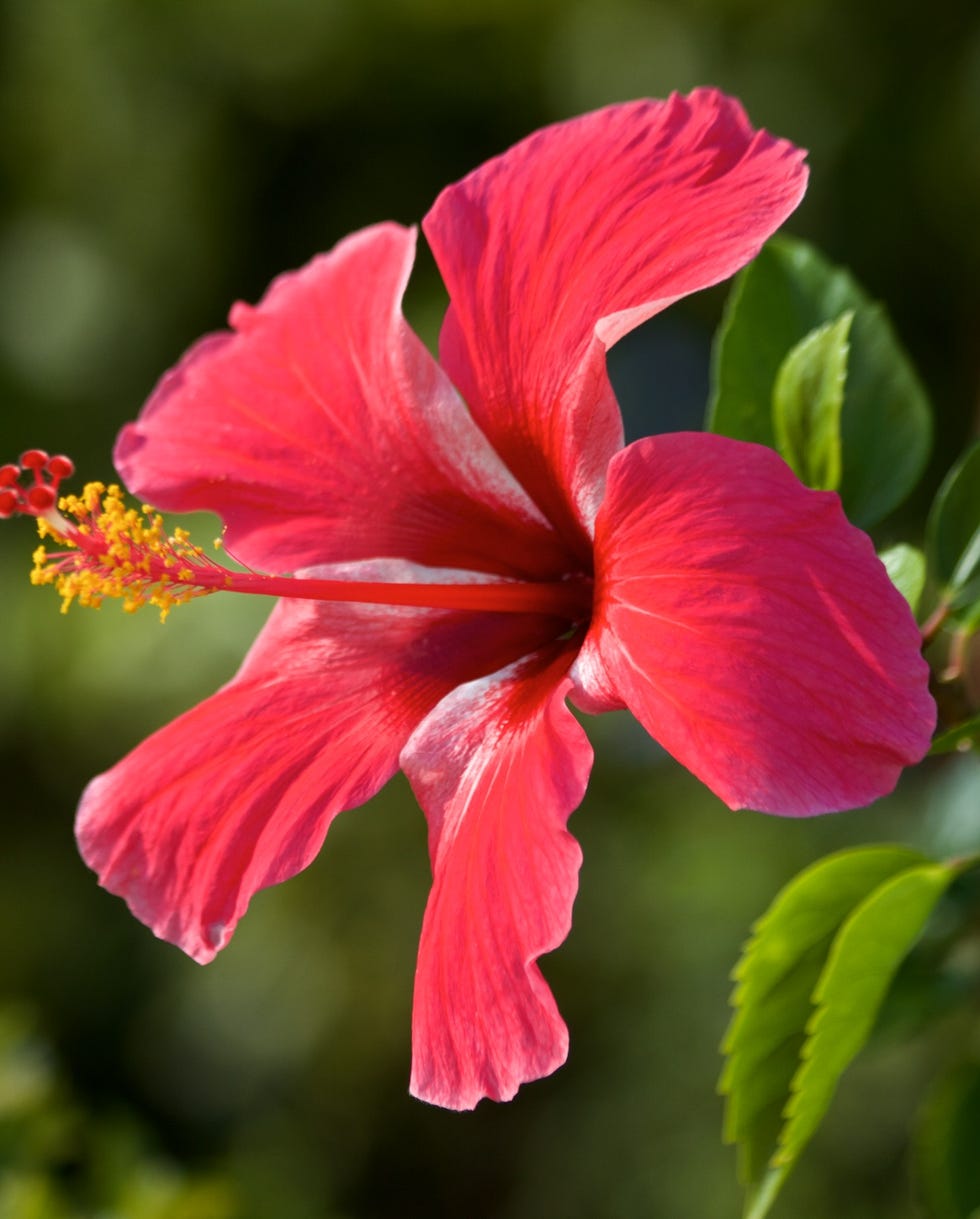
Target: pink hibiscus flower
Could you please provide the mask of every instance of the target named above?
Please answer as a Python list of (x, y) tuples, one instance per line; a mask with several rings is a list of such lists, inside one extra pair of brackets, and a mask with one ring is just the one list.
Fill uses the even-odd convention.
[[(606, 372), (605, 351), (621, 336), (680, 297), (722, 280), (749, 261), (800, 200), (807, 180), (801, 150), (751, 127), (738, 103), (709, 89), (688, 96), (616, 105), (540, 131), (441, 193), (423, 226), (451, 296), (436, 363), (406, 324), (399, 305), (413, 262), (415, 232), (390, 223), (367, 228), (273, 285), (258, 306), (235, 305), (229, 332), (203, 338), (165, 378), (116, 445), (115, 461), (129, 489), (167, 511), (214, 510), (224, 519), (229, 550), (264, 575), (224, 575), (186, 549), (151, 572), (158, 588), (235, 587), (282, 596), (236, 677), (215, 695), (155, 734), (85, 790), (76, 827), (83, 858), (153, 931), (204, 963), (226, 944), (254, 892), (303, 870), (317, 854), (335, 814), (366, 802), (401, 767), (428, 818), (433, 885), (422, 928), (414, 997), (412, 1093), (452, 1109), (512, 1096), (522, 1082), (551, 1073), (566, 1059), (568, 1033), (536, 962), (568, 934), (581, 854), (565, 823), (583, 797), (593, 754), (568, 702), (589, 713), (628, 707), (652, 735), (728, 805), (797, 816), (862, 805), (891, 790), (902, 768), (925, 754), (935, 719), (916, 624), (864, 534), (846, 522), (836, 495), (806, 490), (772, 450), (706, 434), (661, 434), (624, 447), (620, 415)], [(92, 527), (76, 558), (59, 560), (61, 574), (94, 570), (113, 530), (90, 506)]]

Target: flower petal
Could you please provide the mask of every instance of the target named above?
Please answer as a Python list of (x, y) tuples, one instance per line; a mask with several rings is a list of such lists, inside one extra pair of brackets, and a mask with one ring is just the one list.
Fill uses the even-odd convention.
[(772, 450), (712, 435), (676, 434), (641, 440), (618, 455), (610, 466), (607, 497), (597, 521), (598, 594), (592, 629), (573, 672), (590, 710), (622, 700), (655, 738), (729, 805), (798, 816), (860, 806), (892, 790), (903, 767), (922, 759), (936, 721), (918, 629), (904, 599), (892, 585), (867, 536), (846, 521), (835, 494), (806, 490)]
[(415, 987), (411, 1092), (417, 1097), (453, 1109), (472, 1109), (481, 1098), (510, 1099), (522, 1083), (549, 1074), (566, 1060), (568, 1031), (535, 961), (562, 942), (569, 930), (582, 852), (564, 825), (584, 794), (593, 753), (583, 731), (566, 706), (568, 654), (550, 654), (452, 692), (423, 723), (404, 751), (402, 764), (429, 819), (434, 883), (423, 925)]
[(543, 577), (563, 569), (552, 534), (474, 424), (448, 380), (404, 320), (399, 306), (414, 258), (415, 232), (389, 223), (355, 234), (299, 271), (278, 278), (258, 306), (236, 305), (229, 316), (235, 331), (203, 338), (160, 382), (137, 421), (122, 430), (115, 452), (116, 465), (130, 489), (162, 510), (211, 510), (223, 516), (229, 549), (245, 563), (280, 572), (324, 562), (395, 556), (422, 563)]
[[(255, 891), (293, 876), (313, 860), (335, 815), (370, 798), (397, 769), (399, 752), (417, 724), (450, 689), (526, 654), (554, 630), (554, 622), (517, 616), (280, 601), (235, 679), (219, 692), (153, 735), (85, 790), (78, 814), (77, 833), (81, 853), (104, 887), (125, 898), (136, 916), (203, 964), (224, 946)], [(367, 564), (319, 570), (314, 574), (404, 580), (406, 564)]]
[(621, 420), (605, 374), (603, 352), (628, 331), (680, 297), (725, 279), (748, 261), (799, 202), (807, 182), (800, 149), (751, 127), (739, 103), (709, 88), (688, 95), (612, 106), (541, 130), (441, 193), (423, 225), (452, 298), (440, 342), (443, 363), (483, 430), (534, 500), (562, 528), (575, 532), (574, 515), (588, 527), (598, 507), (606, 464), (622, 443)]

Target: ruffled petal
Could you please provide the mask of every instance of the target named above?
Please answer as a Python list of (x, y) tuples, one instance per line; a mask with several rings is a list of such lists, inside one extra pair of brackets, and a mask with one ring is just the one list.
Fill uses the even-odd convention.
[(522, 1083), (549, 1074), (566, 1060), (568, 1031), (535, 961), (560, 944), (569, 931), (581, 852), (564, 825), (584, 793), (593, 754), (583, 731), (566, 706), (568, 654), (540, 657), (451, 693), (419, 728), (403, 754), (403, 766), (429, 819), (434, 883), (423, 925), (415, 987), (411, 1092), (417, 1097), (451, 1109), (472, 1109), (482, 1097), (509, 1100)]
[[(254, 892), (298, 873), (313, 860), (336, 813), (367, 801), (397, 769), (399, 752), (418, 723), (450, 689), (526, 654), (554, 631), (554, 622), (517, 616), (280, 601), (237, 676), (226, 687), (146, 740), (111, 770), (92, 781), (83, 795), (76, 826), (81, 854), (106, 889), (125, 898), (135, 916), (203, 964), (227, 943)], [(405, 578), (404, 565), (374, 564), (311, 573), (338, 577)]]
[(561, 527), (575, 531), (575, 517), (588, 528), (601, 501), (604, 467), (622, 443), (621, 420), (605, 374), (603, 351), (633, 327), (682, 296), (725, 279), (750, 260), (801, 199), (807, 178), (801, 150), (751, 127), (739, 103), (709, 88), (688, 95), (616, 105), (543, 129), (441, 193), (423, 225), (452, 298), (440, 343), (443, 363), (486, 435), (540, 507)]
[(618, 455), (610, 466), (607, 497), (597, 521), (597, 603), (591, 631), (573, 672), (590, 710), (622, 700), (657, 740), (729, 805), (789, 815), (808, 815), (863, 805), (892, 790), (903, 767), (921, 760), (928, 748), (936, 719), (918, 629), (905, 601), (892, 585), (867, 536), (845, 520), (837, 495), (806, 490), (772, 450), (712, 435), (676, 434), (641, 440)]
[(415, 232), (387, 223), (355, 234), (299, 271), (278, 278), (258, 306), (236, 305), (229, 316), (234, 331), (203, 338), (160, 382), (136, 422), (122, 429), (115, 452), (116, 466), (132, 491), (158, 508), (173, 511), (211, 510), (224, 518), (229, 549), (245, 563), (279, 573), (319, 563), (392, 556), (427, 564), (544, 577), (563, 568), (552, 534), (474, 424), (446, 377), (404, 320), (399, 304), (414, 260)]

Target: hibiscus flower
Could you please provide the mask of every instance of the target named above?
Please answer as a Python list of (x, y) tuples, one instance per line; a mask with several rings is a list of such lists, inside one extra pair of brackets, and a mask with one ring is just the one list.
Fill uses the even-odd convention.
[[(153, 931), (204, 963), (226, 944), (254, 892), (296, 874), (314, 859), (337, 812), (364, 804), (401, 768), (427, 816), (433, 881), (421, 934), (414, 998), (412, 1093), (451, 1109), (512, 1097), (521, 1083), (551, 1073), (566, 1059), (568, 1033), (536, 961), (568, 935), (581, 854), (565, 823), (584, 795), (593, 753), (571, 705), (588, 714), (627, 707), (659, 742), (727, 804), (796, 817), (862, 805), (884, 794), (927, 749), (935, 718), (916, 624), (864, 534), (847, 522), (835, 494), (806, 490), (774, 451), (718, 436), (686, 433), (648, 437), (626, 447), (604, 356), (614, 341), (680, 297), (725, 279), (750, 260), (801, 199), (807, 178), (801, 150), (751, 126), (738, 103), (712, 90), (614, 106), (539, 131), (442, 193), (422, 224), (450, 294), (437, 364), (408, 326), (399, 307), (414, 258), (415, 231), (388, 222), (362, 231), (274, 283), (258, 306), (235, 305), (229, 331), (204, 338), (166, 375), (116, 446), (115, 462), (128, 488), (166, 511), (214, 510), (225, 522), (227, 548), (257, 574), (223, 574), (181, 543), (145, 542), (159, 601), (216, 586), (281, 596), (237, 676), (222, 690), (152, 736), (85, 790), (77, 819), (83, 858)], [(95, 571), (117, 532), (97, 495), (76, 509), (89, 531), (54, 524), (80, 554), (55, 563), (61, 575)], [(134, 568), (116, 582), (140, 591)]]

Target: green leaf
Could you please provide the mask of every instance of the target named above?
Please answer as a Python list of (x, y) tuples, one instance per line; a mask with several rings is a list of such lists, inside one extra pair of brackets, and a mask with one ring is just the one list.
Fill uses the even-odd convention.
[(798, 1068), (807, 1024), (813, 1010), (812, 997), (837, 930), (862, 899), (892, 877), (929, 862), (919, 853), (897, 845), (852, 850), (832, 855), (800, 873), (780, 893), (758, 923), (733, 975), (736, 985), (731, 999), (735, 1012), (722, 1046), (727, 1058), (719, 1088), (727, 1096), (724, 1138), (739, 1145), (739, 1176), (748, 1188), (749, 1214), (755, 1219), (765, 1214), (789, 1167), (784, 1165), (774, 1175), (769, 1161), (776, 1147), (791, 1083)]
[(854, 316), (853, 311), (847, 311), (836, 320), (811, 331), (791, 349), (778, 370), (772, 397), (773, 425), (778, 451), (805, 484), (816, 489), (837, 490), (841, 479), (841, 414), (844, 398), (849, 347), (848, 337)]
[(971, 748), (976, 749), (980, 748), (980, 714), (979, 714), (941, 733), (935, 738), (929, 751), (931, 755), (938, 755)]
[(966, 453), (948, 474), (938, 492), (929, 516), (926, 539), (927, 554), (933, 571), (942, 588), (943, 599), (954, 604), (967, 604), (980, 594), (980, 441), (977, 441)]
[(919, 1194), (931, 1219), (970, 1219), (980, 1208), (980, 1157), (976, 1154), (980, 1141), (980, 1062), (958, 1062), (935, 1086), (924, 1107), (917, 1131), (914, 1160)]
[(844, 399), (841, 414), (841, 465), (840, 494), (849, 517), (863, 527), (873, 525), (896, 507), (916, 484), (927, 460), (931, 439), (931, 418), (928, 400), (881, 307), (873, 303), (847, 272), (830, 264), (809, 245), (783, 236), (770, 242), (736, 280), (716, 342), (713, 357), (713, 387), (706, 426), (714, 432), (778, 447), (771, 406), (777, 375), (789, 352), (814, 330), (853, 311)]
[(802, 1051), (800, 1067), (791, 1084), (792, 1093), (775, 1160), (781, 1170), (789, 1171), (825, 1116), (841, 1075), (866, 1042), (895, 972), (922, 932), (925, 922), (956, 873), (943, 864), (925, 864), (900, 873), (878, 886), (851, 914), (835, 939), (814, 996), (816, 1009), (807, 1027), (807, 1040)]
[(917, 612), (926, 581), (926, 561), (923, 552), (907, 544), (901, 543), (880, 552), (879, 557), (885, 566), (891, 580), (905, 598), (913, 612)]

